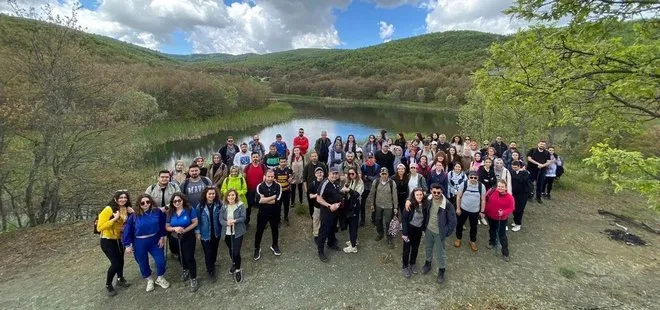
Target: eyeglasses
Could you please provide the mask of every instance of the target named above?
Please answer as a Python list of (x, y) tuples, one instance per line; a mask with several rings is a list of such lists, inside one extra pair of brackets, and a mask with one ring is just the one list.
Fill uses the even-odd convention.
[(180, 203), (184, 200), (180, 199), (175, 199), (174, 198), (173, 203), (178, 204), (176, 203)]
[(146, 201), (141, 201), (140, 204), (141, 206), (150, 205), (151, 203), (152, 202), (148, 201), (144, 200)]
[(411, 170), (414, 169), (416, 170), (418, 168), (414, 166), (411, 166), (410, 168)]
[(384, 176), (388, 175), (388, 173), (382, 173), (379, 175)]
[(443, 193), (439, 191), (432, 191), (432, 194), (435, 195), (440, 195)]

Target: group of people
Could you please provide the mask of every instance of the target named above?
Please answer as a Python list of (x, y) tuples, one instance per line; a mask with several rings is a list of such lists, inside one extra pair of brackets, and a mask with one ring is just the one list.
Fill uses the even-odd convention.
[[(424, 235), (426, 259), (420, 273), (425, 274), (431, 272), (434, 253), (438, 261), (438, 283), (444, 283), (446, 266), (445, 240), (455, 234), (454, 247), (461, 248), (464, 224), (469, 223), (469, 247), (474, 252), (479, 251), (476, 242), (478, 224), (487, 225), (489, 232), (488, 248), (494, 248), (499, 241), (503, 260), (510, 261), (507, 233), (509, 216), (513, 213), (512, 232), (521, 231), (524, 208), (530, 198), (540, 203), (551, 198), (553, 182), (563, 171), (562, 159), (542, 140), (523, 157), (514, 141), (506, 145), (499, 136), (492, 142), (486, 141), (482, 148), (468, 137), (456, 135), (449, 142), (444, 134), (418, 135), (408, 141), (401, 132), (393, 139), (387, 138), (385, 130), (370, 136), (360, 147), (352, 134), (344, 140), (338, 136), (332, 142), (323, 130), (312, 148), (301, 127), (290, 149), (279, 133), (267, 149), (257, 135), (248, 143), (236, 144), (231, 136), (206, 166), (204, 157), (198, 155), (186, 170), (183, 161), (177, 161), (173, 170), (163, 170), (158, 173), (158, 182), (150, 186), (138, 198), (139, 206), (133, 207), (128, 191), (117, 191), (108, 205), (99, 213), (94, 230), (101, 235), (101, 248), (111, 262), (106, 279), (107, 295), (116, 295), (113, 279), (117, 277), (116, 286), (125, 287), (129, 285), (123, 276), (124, 254), (133, 254), (149, 291), (171, 286), (164, 276), (166, 269), (165, 246), (182, 265), (182, 281), (190, 281), (191, 292), (198, 289), (195, 249), (198, 239), (203, 249), (206, 269), (210, 282), (217, 279), (216, 262), (220, 241), (224, 239), (232, 263), (229, 272), (237, 283), (242, 281), (241, 248), (250, 223), (252, 209), (258, 209), (253, 257), (255, 261), (262, 257), (261, 243), (266, 227), (270, 226), (272, 237), (270, 252), (280, 257), (279, 233), (282, 217), (289, 226), (289, 209), (306, 196), (314, 241), (321, 261), (327, 262), (326, 248), (347, 253), (358, 253), (358, 229), (366, 224), (366, 210), (371, 210), (370, 222), (376, 226), (376, 241), (384, 240), (393, 249), (396, 236), (400, 233), (403, 241), (402, 272), (407, 279), (420, 271), (416, 266), (418, 249)], [(336, 234), (338, 227), (349, 231), (349, 240), (344, 248), (340, 248)], [(150, 254), (157, 268), (155, 278), (149, 265)]]

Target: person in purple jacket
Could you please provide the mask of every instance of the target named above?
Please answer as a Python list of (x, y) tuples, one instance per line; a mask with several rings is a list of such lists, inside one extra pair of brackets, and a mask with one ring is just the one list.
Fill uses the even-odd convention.
[[(171, 285), (163, 276), (166, 270), (166, 261), (163, 249), (166, 241), (166, 232), (165, 228), (166, 216), (157, 206), (150, 195), (143, 194), (138, 197), (139, 207), (135, 211), (128, 219), (123, 231), (122, 241), (126, 246), (125, 253), (129, 254), (133, 253), (135, 259), (138, 264), (142, 277), (147, 280), (146, 292), (154, 291), (155, 283), (165, 289)], [(155, 261), (157, 279), (153, 277), (149, 262), (149, 253)]]

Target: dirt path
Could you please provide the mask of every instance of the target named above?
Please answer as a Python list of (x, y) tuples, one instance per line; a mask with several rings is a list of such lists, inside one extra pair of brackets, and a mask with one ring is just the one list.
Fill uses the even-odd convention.
[[(290, 227), (283, 227), (281, 239), (282, 256), (277, 258), (266, 248), (270, 241), (269, 232), (265, 234), (261, 261), (255, 262), (251, 259), (254, 229), (249, 230), (243, 251), (245, 281), (237, 285), (223, 272), (215, 285), (206, 281), (201, 248), (198, 244), (197, 266), (200, 277), (200, 290), (193, 295), (179, 278), (180, 266), (170, 258), (166, 276), (172, 284), (171, 289), (146, 293), (133, 257), (127, 257), (125, 273), (132, 286), (121, 290), (116, 298), (105, 297), (103, 283), (108, 263), (99, 248), (97, 236), (92, 234), (89, 223), (78, 223), (0, 234), (0, 307), (7, 309), (27, 308), (48, 309), (124, 309), (129, 307), (139, 309), (215, 309), (219, 308), (258, 309), (400, 309), (404, 308), (433, 309), (659, 309), (660, 283), (659, 249), (660, 237), (631, 226), (631, 230), (651, 244), (645, 247), (628, 246), (608, 239), (601, 231), (612, 226), (610, 219), (598, 215), (595, 210), (605, 204), (624, 205), (623, 196), (586, 200), (574, 192), (559, 191), (554, 201), (541, 205), (530, 203), (525, 214), (524, 230), (518, 233), (508, 232), (513, 261), (506, 263), (492, 250), (486, 250), (487, 232), (484, 226), (480, 226), (478, 241), (480, 251), (474, 254), (465, 246), (456, 250), (447, 240), (448, 258), (447, 282), (442, 286), (435, 284), (435, 275), (416, 275), (408, 281), (401, 276), (401, 241), (394, 250), (372, 240), (376, 232), (372, 226), (360, 231), (361, 243), (358, 254), (330, 253), (330, 263), (324, 264), (317, 259), (307, 217), (295, 216)], [(221, 248), (219, 259), (220, 271), (226, 271), (230, 265), (225, 246)], [(347, 240), (347, 231), (338, 235), (341, 243)], [(418, 261), (424, 263), (423, 243)]]

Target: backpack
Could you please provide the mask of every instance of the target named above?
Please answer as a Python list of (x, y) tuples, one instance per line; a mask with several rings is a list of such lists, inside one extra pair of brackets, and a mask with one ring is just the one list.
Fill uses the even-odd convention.
[[(223, 182), (223, 186), (228, 186), (228, 181), (229, 177), (226, 177)], [(243, 177), (240, 177), (240, 185), (241, 189), (244, 185), (244, 181), (245, 182)]]
[[(394, 197), (393, 186), (394, 181), (390, 179), (388, 179), (388, 183), (389, 185), (392, 198), (391, 197), (392, 201), (394, 201)], [(374, 200), (373, 202), (375, 206), (376, 201), (378, 186), (377, 182), (374, 191)], [(395, 207), (393, 203), (393, 208), (396, 208), (396, 205)], [(374, 182), (378, 181), (379, 180), (375, 180)]]
[[(482, 186), (485, 186), (482, 183), (478, 182), (478, 190), (480, 197), (482, 193)], [(463, 192), (464, 194), (467, 190), (468, 182), (466, 181), (467, 182), (463, 182)], [(470, 191), (473, 192), (475, 191)]]
[[(180, 189), (181, 189), (181, 192), (187, 195), (188, 194), (187, 191), (188, 185), (189, 187), (190, 178), (186, 178), (185, 182), (182, 185)], [(206, 177), (204, 176), (200, 176), (200, 179), (201, 177), (203, 183), (207, 186), (211, 185), (211, 181)]]

